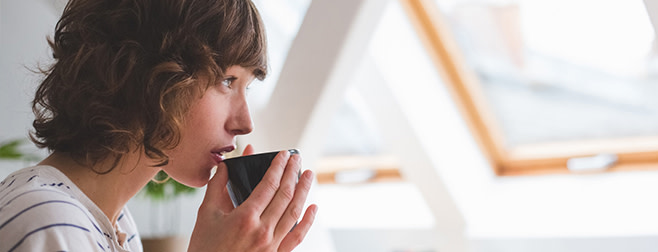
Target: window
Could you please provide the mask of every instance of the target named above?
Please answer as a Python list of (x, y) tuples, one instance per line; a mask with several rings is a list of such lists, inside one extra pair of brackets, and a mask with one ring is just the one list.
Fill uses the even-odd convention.
[[(263, 107), (267, 103), (272, 91), (275, 87), (291, 44), (297, 33), (305, 15), (311, 0), (298, 0), (280, 1), (254, 0), (263, 20), (267, 34), (268, 45), (269, 67), (268, 77), (262, 83), (259, 88), (255, 88), (250, 91), (249, 102), (257, 109)], [(257, 80), (254, 84), (260, 84)]]
[(658, 95), (658, 71), (652, 20), (656, 15), (641, 0), (629, 1), (622, 0), (598, 1), (589, 0), (531, 1), (444, 1), (402, 0), (406, 9), (444, 81), (451, 89), (455, 102), (459, 105), (470, 128), (498, 174), (507, 175), (552, 172), (565, 172), (569, 168), (603, 168), (613, 164), (611, 170), (640, 169), (654, 166), (658, 161)]

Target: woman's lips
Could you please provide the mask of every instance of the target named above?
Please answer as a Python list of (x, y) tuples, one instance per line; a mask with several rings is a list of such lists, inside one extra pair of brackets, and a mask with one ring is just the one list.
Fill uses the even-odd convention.
[(224, 158), (224, 154), (233, 151), (235, 148), (235, 146), (229, 145), (231, 146), (227, 146), (220, 149), (211, 151), (212, 157), (215, 162), (219, 164), (219, 163), (223, 162)]
[(212, 155), (213, 160), (217, 163), (219, 164), (219, 163), (223, 162), (224, 158), (224, 156), (222, 154), (218, 153), (211, 153)]

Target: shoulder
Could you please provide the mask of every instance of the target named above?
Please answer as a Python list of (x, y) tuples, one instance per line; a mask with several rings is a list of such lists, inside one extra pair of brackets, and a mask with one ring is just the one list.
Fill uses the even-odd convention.
[(97, 223), (92, 217), (89, 212), (77, 199), (67, 192), (67, 188), (65, 184), (49, 177), (47, 172), (25, 169), (9, 176), (0, 187), (0, 251), (9, 251), (20, 248), (19, 250), (38, 250), (44, 246), (50, 250), (69, 250), (91, 249), (98, 250), (98, 246), (103, 247), (104, 235), (100, 230)]
[(78, 202), (73, 195), (72, 189), (65, 180), (60, 179), (52, 175), (53, 172), (42, 167), (28, 167), (11, 174), (7, 178), (0, 182), (0, 216), (6, 215), (2, 209), (15, 209), (25, 207), (28, 205), (37, 204), (31, 207), (34, 207), (46, 204), (57, 203), (69, 204)]

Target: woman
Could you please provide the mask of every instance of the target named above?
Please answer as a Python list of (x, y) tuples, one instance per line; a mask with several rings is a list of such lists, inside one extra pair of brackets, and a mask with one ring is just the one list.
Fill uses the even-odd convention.
[[(253, 4), (247, 0), (70, 0), (56, 28), (54, 38), (49, 41), (56, 62), (43, 73), (47, 76), (38, 88), (32, 105), (36, 116), (31, 137), (36, 144), (51, 151), (51, 155), (37, 165), (17, 171), (0, 183), (0, 251), (142, 251), (141, 243), (133, 220), (125, 205), (161, 169), (181, 183), (194, 187), (208, 186), (190, 242), (189, 251), (290, 251), (300, 243), (312, 224), (317, 208), (311, 204), (295, 229), (291, 230), (303, 211), (303, 205), (312, 182), (312, 173), (306, 170), (296, 184), (301, 161), (299, 155), (290, 156), (286, 150), (278, 154), (264, 178), (247, 201), (234, 209), (226, 190), (227, 174), (222, 160), (224, 154), (234, 150), (235, 136), (250, 133), (253, 128), (246, 101), (246, 89), (254, 78), (263, 79), (267, 73), (266, 41), (261, 19)], [(253, 147), (247, 146), (244, 154), (253, 154)], [(216, 166), (216, 173), (211, 179), (211, 170)]]

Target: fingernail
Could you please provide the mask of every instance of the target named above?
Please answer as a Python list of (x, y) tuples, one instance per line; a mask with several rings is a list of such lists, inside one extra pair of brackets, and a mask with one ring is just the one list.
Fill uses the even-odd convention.
[(293, 155), (290, 157), (297, 165), (301, 167), (301, 158), (300, 156), (295, 154), (296, 155)]
[(214, 177), (214, 176), (216, 173), (218, 168), (216, 164), (215, 167), (214, 165), (211, 169), (211, 171), (210, 174), (211, 172), (210, 178)]
[(310, 180), (312, 180), (314, 175), (312, 171), (310, 170), (308, 170), (306, 171), (301, 175), (305, 177), (305, 179)]
[(314, 204), (314, 206), (316, 207), (312, 208), (312, 215), (314, 219), (317, 215), (317, 211), (318, 213), (319, 208), (318, 206)]

